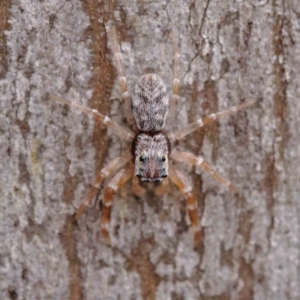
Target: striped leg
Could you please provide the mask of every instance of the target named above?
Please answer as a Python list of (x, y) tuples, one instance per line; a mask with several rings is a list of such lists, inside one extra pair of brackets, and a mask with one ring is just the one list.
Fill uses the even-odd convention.
[(131, 108), (131, 100), (127, 87), (127, 83), (126, 78), (124, 74), (121, 62), (121, 55), (120, 48), (117, 37), (116, 27), (112, 24), (110, 31), (112, 38), (112, 50), (114, 55), (115, 63), (119, 79), (120, 86), (122, 94), (122, 98), (125, 103), (127, 120), (128, 124), (133, 128), (136, 128)]
[(255, 100), (250, 100), (248, 101), (243, 103), (232, 107), (226, 110), (216, 113), (214, 113), (206, 117), (199, 119), (196, 121), (188, 125), (184, 128), (168, 135), (169, 139), (172, 141), (179, 140), (183, 138), (187, 135), (202, 127), (207, 124), (212, 122), (219, 118), (224, 116), (236, 114), (239, 111), (248, 107), (252, 105), (257, 101)]
[[(171, 32), (171, 36), (173, 43), (174, 52), (173, 71), (173, 85), (172, 94), (171, 98), (169, 115), (168, 119), (168, 123), (173, 122), (174, 122), (176, 109), (179, 99), (180, 77), (179, 79), (180, 67), (180, 57), (178, 45), (178, 41), (177, 36), (173, 33), (175, 32)], [(169, 124), (171, 128), (173, 127)]]
[(192, 188), (183, 174), (179, 171), (172, 167), (170, 167), (169, 170), (169, 177), (170, 179), (178, 188), (184, 195), (187, 201), (187, 209), (191, 224), (191, 226), (194, 232), (194, 244), (197, 245), (200, 241), (201, 237), (201, 233), (199, 223), (199, 218), (197, 208), (197, 202), (192, 192)]
[(108, 228), (109, 230), (109, 225), (111, 216), (112, 200), (113, 196), (118, 189), (127, 181), (133, 176), (133, 167), (134, 166), (130, 165), (128, 167), (119, 171), (113, 178), (108, 185), (106, 189), (104, 194), (102, 212), (99, 214), (101, 215), (100, 224), (102, 233), (108, 245), (112, 244), (111, 243)]
[(107, 166), (103, 168), (100, 172), (95, 178), (89, 191), (85, 198), (85, 199), (81, 204), (76, 214), (76, 219), (78, 220), (87, 206), (93, 198), (101, 186), (103, 179), (109, 176), (114, 173), (114, 172), (128, 163), (131, 158), (131, 155), (132, 154), (128, 153), (111, 161)]
[(113, 133), (114, 133), (124, 140), (131, 140), (134, 138), (134, 134), (129, 128), (125, 128), (119, 125), (108, 117), (109, 116), (105, 116), (96, 110), (83, 106), (65, 99), (59, 96), (53, 94), (49, 94), (50, 99), (54, 100), (62, 104), (65, 104), (71, 107), (73, 107), (87, 115), (91, 116), (96, 120), (101, 122), (109, 128), (111, 128)]
[(187, 152), (183, 152), (173, 151), (171, 154), (171, 156), (174, 160), (201, 167), (203, 169), (207, 172), (221, 184), (225, 186), (227, 188), (234, 192), (237, 192), (237, 190), (233, 184), (227, 179), (219, 174), (212, 165), (211, 165), (200, 156), (196, 156), (193, 154)]

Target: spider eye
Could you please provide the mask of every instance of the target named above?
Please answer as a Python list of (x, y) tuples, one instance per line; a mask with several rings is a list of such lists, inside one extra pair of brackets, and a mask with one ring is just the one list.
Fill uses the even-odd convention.
[(142, 162), (145, 162), (145, 157), (144, 156), (140, 156), (139, 160)]
[(164, 156), (161, 157), (162, 162), (164, 162), (166, 159), (166, 157)]
[(165, 178), (169, 175), (163, 175), (160, 177)]

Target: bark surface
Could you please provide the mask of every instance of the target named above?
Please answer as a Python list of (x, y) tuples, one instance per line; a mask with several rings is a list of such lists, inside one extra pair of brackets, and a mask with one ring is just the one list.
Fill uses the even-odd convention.
[[(3, 0), (0, 4), (0, 278), (0, 299), (128, 299), (275, 300), (300, 299), (300, 117), (300, 6), (298, 1), (260, 0), (231, 1), (201, 0), (178, 1), (94, 0), (47, 1), (29, 0), (17, 1)], [(131, 185), (127, 184), (115, 195), (111, 224), (112, 247), (108, 247), (100, 233), (99, 220), (99, 201), (103, 195), (104, 188), (77, 223), (74, 216), (96, 172), (128, 147), (102, 125), (73, 110), (47, 100), (47, 93), (55, 93), (109, 115), (123, 126), (127, 123), (108, 39), (107, 23), (115, 21), (122, 52), (122, 61), (130, 92), (138, 78), (145, 73), (154, 72), (162, 77), (170, 92), (172, 87), (173, 51), (171, 31), (178, 35), (181, 58), (181, 89), (175, 124), (179, 129), (201, 117), (240, 103), (245, 99), (260, 99), (257, 104), (233, 117), (227, 117), (188, 136), (177, 145), (177, 149), (202, 155), (235, 184), (239, 191), (237, 196), (224, 189), (211, 177), (197, 168), (176, 164), (194, 186), (202, 228), (202, 239), (199, 248), (193, 249), (193, 233), (189, 230), (185, 199), (172, 184), (166, 194), (159, 197), (149, 190), (142, 199), (132, 195)]]

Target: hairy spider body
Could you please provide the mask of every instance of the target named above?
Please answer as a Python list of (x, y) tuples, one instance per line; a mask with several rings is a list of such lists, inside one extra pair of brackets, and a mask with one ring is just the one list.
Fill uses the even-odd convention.
[(167, 94), (166, 87), (162, 79), (157, 74), (146, 74), (139, 79), (134, 89), (131, 105), (134, 117), (138, 130), (140, 131), (136, 136), (132, 144), (132, 153), (134, 158), (135, 170), (135, 176), (139, 177), (144, 182), (160, 182), (164, 178), (168, 176), (168, 158), (170, 151), (170, 143), (168, 137), (160, 131), (164, 129), (169, 109), (169, 98)]
[(128, 123), (131, 128), (138, 128), (134, 132), (129, 128), (122, 127), (108, 117), (95, 110), (90, 109), (55, 95), (51, 95), (52, 99), (75, 108), (103, 123), (122, 139), (132, 143), (132, 149), (123, 155), (114, 159), (97, 174), (87, 195), (78, 210), (76, 217), (78, 219), (101, 186), (103, 180), (118, 171), (110, 181), (104, 193), (100, 224), (102, 233), (106, 240), (107, 244), (110, 244), (109, 226), (114, 194), (125, 182), (132, 178), (132, 189), (135, 194), (142, 196), (144, 192), (138, 182), (161, 182), (161, 191), (165, 191), (168, 184), (168, 178), (175, 184), (185, 197), (187, 204), (187, 210), (192, 228), (194, 232), (195, 245), (200, 241), (201, 235), (199, 218), (197, 208), (197, 201), (193, 194), (191, 186), (184, 175), (171, 164), (170, 160), (177, 161), (200, 167), (228, 189), (235, 192), (236, 190), (232, 183), (217, 172), (214, 167), (202, 158), (187, 152), (171, 151), (170, 142), (173, 143), (209, 123), (221, 117), (234, 114), (257, 102), (254, 100), (250, 100), (222, 111), (197, 120), (184, 128), (174, 132), (164, 133), (167, 118), (169, 111), (169, 97), (170, 99), (170, 116), (174, 118), (174, 108), (179, 96), (179, 54), (176, 37), (173, 35), (175, 53), (174, 58), (173, 83), (172, 96), (168, 96), (165, 84), (157, 74), (146, 74), (139, 79), (136, 85), (131, 99), (128, 93), (126, 79), (124, 75), (121, 63), (121, 54), (114, 25), (111, 29), (112, 39), (112, 46), (119, 78), (122, 96), (126, 106), (126, 114)]
[(153, 132), (161, 131), (165, 126), (166, 121), (169, 109), (169, 97), (167, 93), (165, 84), (159, 76), (155, 74), (146, 74), (140, 78), (135, 87), (132, 99), (132, 109), (136, 124), (139, 130), (145, 132)]
[(135, 175), (140, 178), (144, 182), (160, 182), (164, 178), (168, 177), (168, 159), (170, 151), (170, 144), (169, 140), (165, 134), (161, 132), (145, 132), (137, 134), (132, 144), (132, 152), (134, 160), (135, 168)]

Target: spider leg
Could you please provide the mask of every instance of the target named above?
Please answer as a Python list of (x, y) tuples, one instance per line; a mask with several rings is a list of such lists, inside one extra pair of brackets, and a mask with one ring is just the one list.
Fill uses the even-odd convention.
[(178, 188), (184, 195), (187, 201), (187, 209), (191, 224), (191, 226), (194, 232), (194, 243), (195, 245), (199, 243), (201, 237), (201, 233), (199, 223), (199, 218), (197, 208), (197, 202), (192, 192), (192, 188), (190, 184), (188, 182), (185, 176), (179, 171), (173, 167), (169, 167), (169, 177), (170, 179)]
[(170, 33), (173, 43), (174, 52), (173, 71), (173, 86), (171, 99), (170, 106), (168, 121), (170, 122), (174, 120), (175, 116), (176, 109), (179, 99), (180, 77), (179, 79), (180, 67), (180, 56), (177, 37), (173, 32)]
[(172, 151), (171, 156), (174, 160), (182, 162), (196, 166), (199, 166), (207, 172), (215, 179), (221, 184), (225, 186), (227, 188), (234, 192), (238, 192), (235, 186), (227, 179), (218, 173), (217, 172), (213, 166), (206, 161), (200, 156), (196, 156), (192, 153), (184, 152)]
[(133, 193), (139, 197), (143, 197), (145, 193), (145, 191), (143, 187), (139, 184), (139, 180), (137, 176), (133, 176), (132, 183), (132, 189)]
[(133, 128), (136, 128), (131, 108), (131, 98), (130, 98), (127, 86), (127, 81), (125, 76), (123, 70), (121, 62), (121, 54), (120, 47), (118, 42), (116, 29), (115, 25), (111, 25), (110, 31), (112, 38), (112, 47), (113, 53), (115, 60), (115, 64), (117, 71), (119, 79), (119, 82), (122, 94), (123, 101), (125, 102), (127, 121), (129, 125)]
[(81, 216), (86, 207), (90, 202), (93, 198), (99, 189), (102, 183), (103, 179), (109, 176), (117, 170), (127, 164), (131, 158), (131, 155), (132, 154), (128, 153), (120, 157), (118, 157), (113, 160), (98, 173), (94, 180), (90, 189), (80, 206), (76, 214), (76, 219), (78, 220)]
[(102, 212), (99, 214), (101, 215), (100, 224), (102, 233), (108, 245), (112, 244), (111, 243), (108, 229), (110, 221), (111, 216), (112, 200), (113, 196), (118, 189), (127, 181), (133, 176), (133, 167), (134, 166), (130, 165), (129, 166), (125, 168), (120, 170), (113, 178), (108, 185), (108, 186), (105, 191), (103, 199), (103, 205)]
[(108, 117), (102, 114), (96, 110), (86, 107), (65, 99), (57, 95), (51, 94), (49, 95), (50, 99), (54, 100), (62, 104), (65, 104), (71, 107), (73, 107), (87, 115), (94, 117), (94, 119), (101, 122), (109, 128), (111, 128), (113, 133), (117, 134), (119, 137), (125, 140), (131, 140), (134, 138), (134, 134), (129, 128), (125, 128), (119, 125)]
[(257, 101), (255, 100), (250, 100), (240, 104), (232, 107), (226, 110), (216, 113), (211, 114), (207, 117), (201, 118), (194, 122), (186, 126), (186, 127), (168, 135), (169, 139), (172, 141), (179, 140), (183, 138), (187, 135), (202, 127), (207, 124), (212, 122), (219, 118), (223, 117), (224, 116), (236, 114), (239, 111), (248, 107), (252, 105)]

